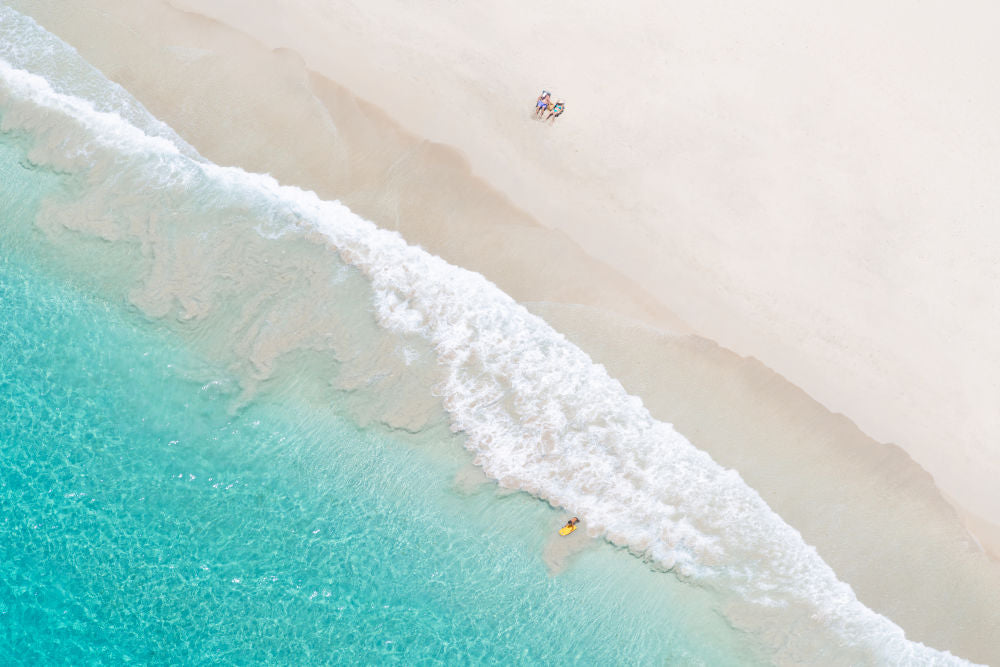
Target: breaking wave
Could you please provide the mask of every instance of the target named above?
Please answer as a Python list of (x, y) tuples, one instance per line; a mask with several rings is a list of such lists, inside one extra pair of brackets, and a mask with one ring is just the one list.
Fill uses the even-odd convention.
[[(44, 202), (34, 229), (16, 231), (55, 261), (111, 297), (126, 301), (223, 362), (242, 379), (244, 401), (282, 377), (300, 373), (312, 377), (316, 401), (326, 392), (360, 392), (373, 418), (414, 432), (443, 417), (488, 476), (502, 487), (524, 491), (582, 517), (589, 534), (625, 548), (657, 568), (718, 592), (723, 613), (735, 628), (760, 635), (778, 663), (822, 659), (831, 663), (966, 664), (953, 656), (907, 640), (898, 626), (864, 606), (796, 530), (785, 523), (735, 471), (722, 468), (669, 425), (653, 419), (642, 403), (576, 346), (478, 274), (450, 265), (335, 203), (261, 175), (208, 163), (113, 84), (91, 73), (86, 89), (54, 85), (26, 68), (45, 72), (49, 62), (6, 46), (0, 66), (0, 130), (24, 144), (29, 167), (59, 174), (65, 187)], [(4, 31), (26, 31), (5, 12), (0, 21)], [(116, 95), (101, 95), (101, 84)]]

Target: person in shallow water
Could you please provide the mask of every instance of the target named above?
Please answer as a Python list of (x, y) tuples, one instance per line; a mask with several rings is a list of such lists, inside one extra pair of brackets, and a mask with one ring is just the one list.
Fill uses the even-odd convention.
[(541, 117), (549, 107), (550, 101), (550, 93), (544, 89), (536, 102), (535, 115)]
[(576, 517), (572, 517), (566, 524), (564, 527), (574, 527), (579, 521), (580, 520)]

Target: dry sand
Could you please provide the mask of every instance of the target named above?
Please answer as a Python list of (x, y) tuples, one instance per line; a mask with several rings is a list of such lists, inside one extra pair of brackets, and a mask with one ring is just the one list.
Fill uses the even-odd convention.
[[(1000, 626), (1000, 569), (973, 544), (933, 481), (944, 487), (956, 504), (981, 513), (984, 537), (997, 519), (988, 472), (996, 462), (986, 405), (998, 395), (987, 371), (999, 348), (985, 336), (993, 315), (988, 238), (971, 243), (990, 200), (945, 210), (945, 185), (966, 198), (984, 194), (980, 181), (964, 182), (958, 159), (908, 164), (904, 139), (915, 129), (889, 113), (910, 100), (882, 74), (859, 70), (861, 91), (839, 100), (845, 84), (828, 53), (821, 86), (813, 66), (785, 62), (836, 43), (844, 21), (787, 16), (766, 34), (787, 36), (786, 43), (734, 38), (739, 21), (760, 22), (762, 17), (730, 16), (717, 32), (671, 9), (656, 15), (608, 14), (594, 3), (576, 3), (580, 24), (565, 25), (564, 8), (532, 5), (533, 24), (479, 14), (492, 10), (433, 3), (415, 11), (391, 2), (365, 3), (364, 12), (339, 2), (309, 12), (305, 0), (274, 3), (197, 2), (252, 37), (159, 0), (129, 2), (32, 0), (9, 2), (69, 42), (211, 160), (265, 173), (342, 201), (361, 214), (456, 264), (478, 271), (561, 330), (700, 448), (739, 472), (853, 586), (864, 603), (902, 625), (908, 637), (977, 661), (1000, 662), (990, 629)], [(553, 127), (531, 120), (530, 105), (542, 84), (569, 99), (566, 115)], [(884, 85), (878, 132), (867, 126), (862, 97)], [(772, 370), (708, 340), (757, 357), (853, 420), (832, 413)], [(982, 295), (984, 307), (970, 310), (968, 292), (949, 300), (956, 284)], [(918, 188), (926, 169), (948, 178), (936, 188)], [(958, 142), (968, 130), (941, 125), (937, 137)], [(915, 134), (931, 159), (943, 157), (926, 133)], [(641, 77), (614, 57), (655, 66)], [(910, 411), (927, 431), (907, 440)], [(867, 24), (856, 39), (875, 45), (878, 30)], [(973, 28), (957, 54), (976, 53)], [(983, 158), (985, 149), (961, 143), (967, 158)], [(898, 66), (908, 53), (899, 42), (890, 56)], [(878, 438), (897, 441), (907, 451), (877, 442), (853, 425)], [(981, 144), (996, 147), (997, 136), (984, 132)], [(789, 30), (803, 20), (807, 36)], [(882, 158), (866, 161), (866, 145)]]
[[(642, 287), (694, 329), (743, 355), (757, 357), (831, 409), (847, 415), (874, 439), (901, 445), (972, 520), (1000, 525), (1000, 336), (1000, 239), (993, 222), (1000, 205), (1000, 96), (990, 63), (999, 62), (1000, 5), (980, 0), (960, 8), (938, 0), (907, 7), (850, 0), (840, 3), (764, 1), (743, 7), (725, 3), (609, 3), (605, 1), (482, 3), (374, 1), (259, 0), (249, 12), (241, 0), (172, 0), (173, 5), (217, 18), (274, 47), (294, 48), (310, 68), (379, 106), (416, 135), (460, 149), (475, 172), (547, 228), (565, 232), (585, 250)], [(551, 128), (530, 121), (528, 110), (543, 86), (569, 101), (565, 115)], [(977, 531), (984, 543), (994, 531)]]

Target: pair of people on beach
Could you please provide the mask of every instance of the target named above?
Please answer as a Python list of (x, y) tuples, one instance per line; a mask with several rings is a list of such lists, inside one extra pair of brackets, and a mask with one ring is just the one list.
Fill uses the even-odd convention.
[[(552, 104), (551, 95), (548, 91), (543, 90), (536, 103), (535, 113), (536, 117), (542, 118), (544, 116), (543, 120), (548, 120), (552, 119), (552, 121), (563, 113), (565, 106), (561, 99)], [(543, 115), (548, 111), (548, 116)]]

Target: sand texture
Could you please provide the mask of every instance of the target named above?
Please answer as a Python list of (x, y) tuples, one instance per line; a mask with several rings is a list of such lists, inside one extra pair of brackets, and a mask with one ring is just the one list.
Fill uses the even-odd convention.
[[(903, 626), (908, 637), (980, 662), (1000, 662), (992, 631), (1000, 622), (1000, 569), (964, 531), (962, 519), (984, 546), (1000, 554), (998, 363), (998, 234), (988, 223), (997, 206), (998, 94), (986, 75), (989, 4), (942, 22), (933, 3), (902, 18), (868, 5), (733, 8), (652, 6), (626, 9), (586, 1), (567, 7), (527, 3), (521, 8), (425, 3), (257, 2), (163, 0), (58, 2), (9, 2), (72, 45), (214, 162), (241, 166), (343, 201), (359, 214), (460, 266), (480, 272), (564, 333), (702, 450), (740, 473), (856, 591), (862, 602)], [(532, 119), (531, 104), (543, 86), (567, 100), (567, 113), (552, 126)]]
[[(903, 9), (866, 3), (767, 3), (739, 8), (709, 4), (575, 2), (571, 4), (429, 2), (316, 3), (311, 0), (264, 0), (251, 13), (237, 0), (172, 0), (177, 7), (211, 16), (247, 32), (271, 48), (292, 47), (312, 69), (373, 102), (416, 135), (460, 149), (475, 172), (547, 228), (563, 231), (586, 251), (633, 281), (700, 333), (741, 354), (760, 359), (832, 410), (847, 415), (875, 440), (900, 444), (961, 508), (990, 523), (1000, 524), (1000, 382), (994, 370), (1000, 366), (1000, 241), (992, 223), (1000, 204), (1000, 97), (989, 64), (1000, 59), (994, 32), (1000, 8), (978, 1), (957, 12), (941, 1)], [(530, 106), (542, 86), (568, 101), (566, 114), (551, 128), (531, 120)]]

